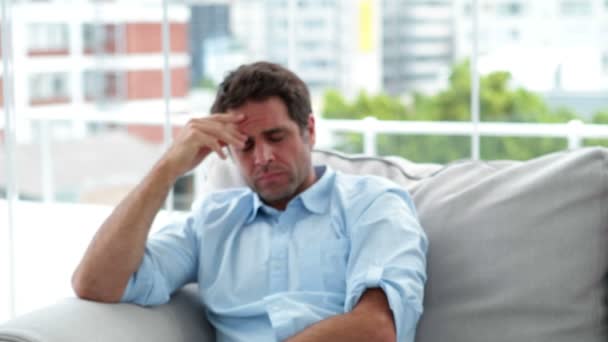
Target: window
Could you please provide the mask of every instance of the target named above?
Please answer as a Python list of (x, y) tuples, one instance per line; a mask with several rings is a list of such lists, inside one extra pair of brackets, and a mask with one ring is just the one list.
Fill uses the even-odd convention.
[(518, 41), (520, 38), (520, 34), (519, 30), (515, 29), (513, 29), (509, 31), (509, 34), (512, 41)]
[(402, 78), (408, 81), (423, 81), (434, 80), (438, 78), (437, 74), (433, 73), (405, 73)]
[(307, 19), (302, 21), (302, 25), (304, 29), (318, 29), (324, 26), (326, 21), (321, 18), (314, 18), (312, 19)]
[(64, 24), (35, 23), (28, 26), (28, 47), (30, 51), (45, 51), (68, 50), (69, 46), (68, 30), (68, 26)]
[(191, 207), (192, 203), (194, 199), (194, 178), (193, 174), (188, 174), (178, 178), (173, 188), (174, 192), (174, 208), (177, 210), (181, 210), (188, 211)]
[(83, 48), (85, 52), (92, 53), (100, 52), (107, 53), (116, 51), (117, 37), (118, 34), (116, 25), (105, 25), (85, 23), (82, 28)]
[(463, 12), (464, 16), (471, 16), (472, 12), (472, 8), (471, 3), (465, 3), (463, 7)]
[(562, 0), (560, 4), (560, 11), (562, 15), (567, 16), (584, 16), (591, 15), (592, 7), (590, 1), (586, 0)]
[[(103, 206), (113, 206), (131, 190), (159, 157), (163, 140), (163, 119), (165, 112), (163, 90), (163, 46), (162, 41), (163, 9), (160, 2), (154, 1), (63, 0), (3, 1), (14, 29), (2, 31), (14, 42), (0, 52), (2, 60), (14, 60), (12, 78), (0, 78), (0, 88), (10, 89), (12, 99), (1, 99), (3, 103), (15, 102), (19, 111), (2, 110), (0, 121), (0, 140), (16, 137), (14, 144), (6, 144), (15, 156), (27, 156), (8, 161), (15, 172), (15, 178), (0, 177), (0, 198), (6, 190), (17, 190), (15, 196), (20, 199), (12, 211), (17, 218), (9, 227), (23, 237), (31, 235), (28, 218), (41, 222), (56, 222), (66, 215), (54, 210), (46, 217), (47, 203), (61, 202), (79, 213), (87, 202), (102, 210)], [(190, 106), (188, 100), (190, 60), (188, 39), (189, 5), (169, 1), (167, 19), (170, 25), (171, 49), (167, 52), (170, 62), (171, 96), (170, 115), (178, 116), (193, 107), (200, 113), (209, 109), (207, 103)], [(30, 292), (28, 279), (12, 276), (4, 266), (0, 269), (0, 325), (14, 314), (21, 315), (64, 296), (69, 290), (69, 281), (62, 276), (51, 279), (51, 284), (26, 301), (18, 300), (4, 301), (7, 297), (17, 299)], [(188, 209), (197, 175), (181, 178), (175, 188), (175, 208)], [(57, 274), (69, 274), (71, 266), (62, 258), (43, 260), (42, 268), (56, 267)], [(74, 226), (57, 224), (62, 236), (69, 236), (69, 245), (80, 244), (76, 232), (77, 219)], [(50, 254), (45, 250), (30, 250), (31, 242), (25, 239), (14, 244), (17, 256), (37, 253)], [(19, 274), (28, 274), (35, 271), (23, 258), (15, 258), (14, 265)], [(120, 103), (104, 106), (86, 101), (86, 95), (95, 95), (102, 99), (119, 99)], [(6, 206), (5, 198), (0, 200), (0, 245), (4, 246), (3, 234), (7, 226), (3, 210)], [(84, 226), (96, 227), (97, 214), (90, 214), (78, 215), (88, 221)], [(6, 258), (6, 248), (0, 247), (0, 265), (8, 265)], [(116, 12), (135, 13), (116, 23)], [(18, 124), (6, 127), (3, 123), (10, 116)], [(111, 49), (118, 49), (127, 56), (110, 56)], [(68, 245), (65, 239), (48, 245)], [(9, 282), (15, 284), (15, 292), (6, 289)], [(9, 186), (7, 182), (19, 183), (18, 188)], [(96, 51), (102, 52), (105, 56), (91, 56)], [(21, 218), (25, 208), (34, 208)], [(138, 117), (145, 117), (145, 125)]]
[(30, 97), (30, 102), (34, 103), (43, 102), (64, 102), (69, 99), (68, 78), (68, 73), (41, 73), (39, 74), (30, 75), (29, 85)]
[(122, 75), (116, 72), (106, 71), (85, 71), (83, 81), (85, 101), (97, 101), (116, 100), (121, 98), (121, 91), (123, 83), (123, 79)]
[(298, 47), (304, 50), (317, 50), (321, 48), (325, 48), (327, 45), (327, 43), (322, 41), (314, 40), (309, 40), (305, 41), (302, 41), (298, 42)]
[(330, 7), (335, 5), (335, 0), (301, 0), (297, 1), (297, 6), (302, 8), (311, 7)]
[(497, 14), (500, 16), (509, 17), (518, 16), (522, 14), (523, 12), (523, 7), (522, 3), (516, 2), (505, 2), (507, 3), (502, 3), (497, 6)]
[(309, 60), (302, 61), (301, 66), (302, 68), (307, 69), (326, 69), (334, 65), (331, 61), (324, 59), (307, 59)]

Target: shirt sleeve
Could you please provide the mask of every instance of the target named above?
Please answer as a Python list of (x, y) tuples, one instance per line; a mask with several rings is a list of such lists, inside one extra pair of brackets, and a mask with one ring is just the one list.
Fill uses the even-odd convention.
[(198, 241), (193, 229), (194, 219), (190, 216), (185, 222), (171, 224), (163, 228), (149, 238), (146, 244), (144, 257), (138, 269), (131, 276), (120, 302), (128, 302), (146, 306), (160, 305), (168, 302), (172, 293), (186, 284), (191, 282), (196, 281), (198, 264)]
[(350, 229), (351, 250), (347, 266), (347, 285), (345, 307), (345, 312), (352, 311), (367, 288), (381, 288), (386, 295), (393, 314), (397, 335), (397, 342), (413, 342), (417, 323), (423, 310), (423, 296), (426, 279), (426, 255), (428, 247), (428, 240), (418, 221), (413, 202), (405, 190), (394, 189), (378, 196), (353, 224)]

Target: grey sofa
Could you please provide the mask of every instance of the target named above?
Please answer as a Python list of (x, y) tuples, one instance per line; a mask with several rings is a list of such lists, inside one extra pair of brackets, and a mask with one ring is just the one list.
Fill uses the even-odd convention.
[[(420, 219), (430, 241), (424, 311), (418, 327), (416, 341), (421, 342), (489, 342), (537, 341), (566, 342), (608, 342), (608, 149), (586, 148), (574, 151), (557, 153), (524, 162), (509, 161), (479, 162), (463, 161), (446, 165), (418, 164), (399, 158), (374, 158), (342, 155), (331, 151), (314, 151), (313, 158), (316, 163), (326, 163), (343, 172), (374, 174), (390, 178), (408, 189), (414, 198)], [(204, 309), (197, 299), (196, 284), (191, 284), (176, 293), (168, 304), (153, 308), (143, 308), (127, 304), (107, 305), (69, 298), (51, 307), (18, 318), (0, 327), (0, 341), (34, 341), (38, 342), (79, 341), (214, 341), (213, 330), (206, 322)], [(213, 159), (207, 164), (208, 170), (205, 191), (243, 184), (232, 164)]]

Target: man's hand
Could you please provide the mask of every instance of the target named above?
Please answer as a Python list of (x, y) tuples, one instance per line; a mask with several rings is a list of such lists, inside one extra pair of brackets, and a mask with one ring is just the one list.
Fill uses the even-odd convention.
[(216, 114), (203, 118), (191, 119), (187, 124), (180, 132), (171, 146), (161, 158), (160, 163), (165, 164), (170, 171), (172, 179), (176, 179), (187, 172), (191, 170), (204, 160), (213, 150), (223, 159), (227, 158), (221, 149), (227, 145), (232, 145), (238, 147), (243, 147), (247, 137), (238, 131), (237, 124), (245, 118), (242, 114)]

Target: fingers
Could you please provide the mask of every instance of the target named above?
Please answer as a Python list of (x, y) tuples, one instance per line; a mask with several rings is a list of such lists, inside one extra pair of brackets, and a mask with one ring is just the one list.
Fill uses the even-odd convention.
[(245, 135), (238, 131), (237, 127), (233, 124), (222, 124), (215, 122), (207, 122), (203, 124), (199, 123), (193, 123), (192, 126), (193, 128), (212, 136), (216, 137), (219, 141), (228, 145), (231, 145), (239, 147), (243, 147), (245, 142), (247, 138)]
[(228, 158), (222, 148), (227, 145), (232, 145), (239, 148), (243, 148), (248, 137), (238, 130), (236, 123), (242, 120), (242, 116), (230, 114), (224, 115), (216, 115), (211, 117), (192, 119), (187, 123), (183, 137), (184, 142), (190, 141), (200, 148), (206, 148), (217, 153), (223, 159)]
[(219, 115), (214, 115), (213, 117), (209, 117), (197, 119), (193, 119), (189, 121), (187, 126), (215, 137), (221, 142), (227, 144), (242, 147), (247, 139), (247, 136), (241, 133), (238, 129), (236, 123), (242, 120), (242, 116), (230, 114), (223, 114)]
[(225, 123), (237, 123), (245, 119), (245, 117), (243, 114), (231, 113), (233, 112), (229, 113), (219, 113), (213, 114), (207, 117), (207, 118), (216, 120), (217, 121)]
[(226, 159), (226, 156), (222, 149), (223, 147), (221, 143), (216, 139), (212, 136), (198, 131), (192, 131), (191, 136), (197, 141), (199, 146), (202, 146), (203, 148), (207, 148), (217, 153), (222, 159)]

